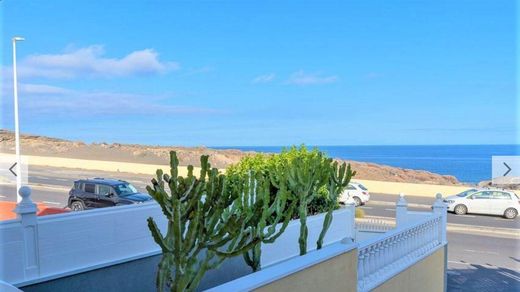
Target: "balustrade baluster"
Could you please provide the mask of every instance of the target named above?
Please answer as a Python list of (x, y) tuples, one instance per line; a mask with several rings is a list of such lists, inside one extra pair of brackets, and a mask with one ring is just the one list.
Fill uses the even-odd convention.
[(366, 254), (365, 249), (364, 249), (359, 252), (358, 261), (358, 287), (360, 291), (363, 291), (364, 289), (364, 283), (365, 277), (364, 270), (365, 252)]

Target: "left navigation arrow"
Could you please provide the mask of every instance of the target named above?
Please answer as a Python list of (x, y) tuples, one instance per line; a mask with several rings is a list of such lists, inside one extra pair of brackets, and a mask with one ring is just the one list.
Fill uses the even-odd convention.
[(17, 174), (13, 171), (13, 169), (17, 164), (17, 162), (15, 162), (9, 169), (9, 170), (16, 178)]

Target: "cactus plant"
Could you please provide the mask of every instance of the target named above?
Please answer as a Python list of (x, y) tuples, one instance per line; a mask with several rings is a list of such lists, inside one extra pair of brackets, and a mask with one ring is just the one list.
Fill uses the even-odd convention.
[(338, 198), (341, 193), (348, 185), (351, 179), (356, 173), (352, 171), (350, 164), (343, 163), (338, 167), (338, 162), (334, 161), (330, 166), (329, 171), (328, 194), (329, 198), (328, 202), (327, 211), (324, 220), (322, 230), (320, 233), (317, 243), (317, 249), (321, 249), (323, 244), (323, 240), (329, 228), (332, 221), (333, 213), (335, 206), (334, 202), (337, 202)]
[(300, 235), (298, 240), (300, 251), (300, 255), (306, 254), (307, 250), (307, 243), (308, 229), (306, 224), (308, 209), (308, 205), (313, 199), (321, 186), (327, 182), (330, 174), (329, 169), (330, 160), (323, 157), (322, 152), (317, 152), (305, 157), (296, 157), (289, 162), (287, 171), (288, 171), (288, 187), (296, 194), (298, 202), (298, 215), (300, 222)]
[[(161, 247), (163, 254), (158, 268), (157, 279), (157, 289), (162, 292), (167, 286), (172, 291), (195, 291), (206, 271), (218, 267), (225, 258), (231, 257), (242, 254), (254, 247), (260, 242), (261, 238), (252, 232), (250, 226), (257, 221), (263, 205), (261, 200), (253, 203), (241, 197), (241, 191), (240, 186), (231, 186), (226, 183), (225, 176), (218, 173), (217, 169), (211, 167), (208, 161), (208, 156), (201, 156), (201, 170), (198, 179), (193, 174), (193, 166), (188, 166), (188, 175), (184, 178), (178, 175), (179, 160), (173, 150), (170, 154), (170, 174), (165, 174), (159, 169), (156, 174), (156, 178), (152, 180), (152, 186), (147, 186), (147, 191), (159, 204), (167, 220), (167, 231), (164, 237), (153, 218), (148, 218), (148, 226), (156, 243)], [(165, 186), (169, 188), (169, 194), (166, 190)]]
[[(262, 240), (249, 251), (244, 252), (243, 256), (247, 264), (251, 267), (254, 272), (260, 269), (261, 247), (261, 243), (272, 243), (284, 232), (290, 221), (297, 202), (292, 195), (287, 189), (286, 184), (287, 179), (283, 175), (283, 173), (278, 173), (274, 167), (268, 173), (268, 177), (264, 176), (256, 177), (254, 180), (250, 178), (247, 198), (254, 198), (263, 202), (262, 215), (252, 222), (251, 229), (252, 233), (257, 235)], [(270, 192), (271, 186), (275, 186), (277, 190), (275, 197), (271, 200)], [(282, 223), (280, 228), (276, 230), (277, 223)], [(291, 205), (288, 201), (292, 201)], [(261, 184), (258, 183), (260, 180)]]

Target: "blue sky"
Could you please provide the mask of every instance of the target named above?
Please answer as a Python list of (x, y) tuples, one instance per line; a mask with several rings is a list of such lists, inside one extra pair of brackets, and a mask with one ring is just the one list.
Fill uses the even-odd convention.
[(172, 1), (50, 1), (5, 0), (0, 2), (2, 38), (1, 127), (12, 129), (11, 36), (22, 35), (27, 40), (18, 44), (20, 113), (22, 132), (80, 140), (175, 145), (285, 145), (306, 143), (312, 145), (488, 144), (506, 144), (519, 143), (516, 61), (516, 8), (514, 1)]

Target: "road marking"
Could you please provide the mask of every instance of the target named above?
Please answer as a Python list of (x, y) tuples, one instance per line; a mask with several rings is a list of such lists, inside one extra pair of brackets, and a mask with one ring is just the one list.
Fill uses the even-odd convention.
[(456, 264), (465, 265), (472, 265), (469, 263), (465, 263), (456, 261), (452, 261), (448, 260), (448, 263)]
[(474, 250), (468, 249), (464, 249), (464, 251), (475, 253), (488, 254), (499, 255), (499, 253), (495, 252), (484, 251)]
[(29, 178), (35, 178), (43, 180), (49, 180), (51, 179), (46, 177), (40, 176), (34, 176)]
[(68, 179), (59, 178), (55, 178), (55, 180), (60, 181), (68, 181)]
[(373, 209), (373, 207), (364, 206), (360, 206), (359, 208), (366, 209)]
[(0, 198), (8, 198), (6, 196), (0, 195)]
[(389, 209), (385, 209), (383, 210), (390, 211), (395, 211), (395, 208), (391, 209), (393, 208), (387, 208)]
[(47, 201), (42, 201), (43, 203), (55, 205), (61, 205), (62, 203)]

